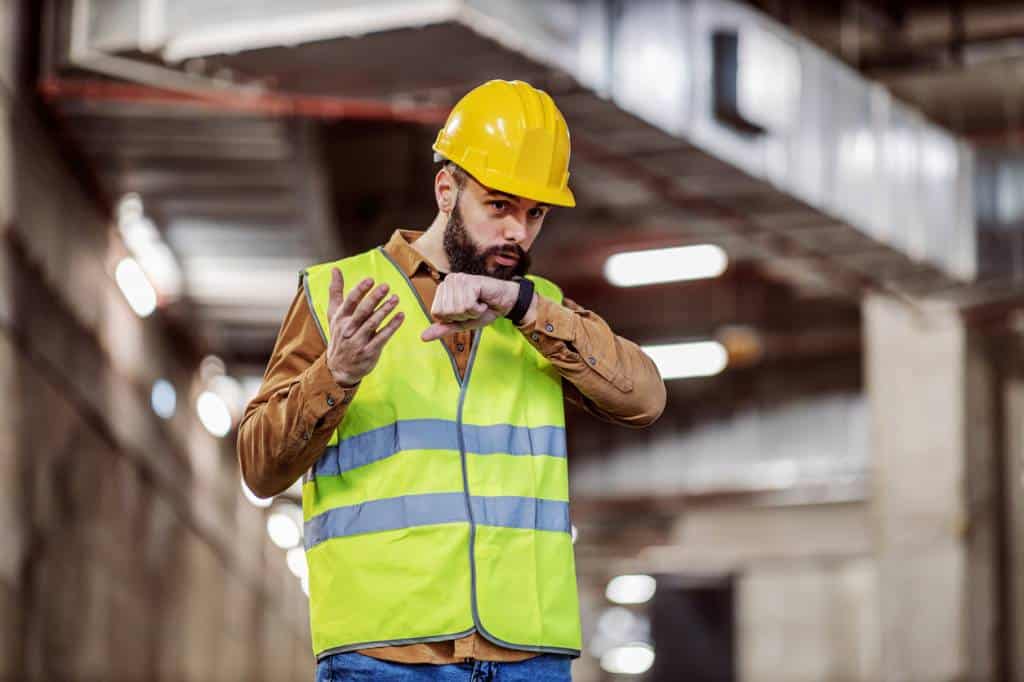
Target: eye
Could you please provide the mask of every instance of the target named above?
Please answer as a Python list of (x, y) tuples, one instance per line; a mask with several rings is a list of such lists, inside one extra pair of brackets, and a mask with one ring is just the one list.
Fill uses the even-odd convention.
[(508, 206), (508, 202), (504, 200), (496, 200), (488, 202), (495, 210), (500, 211), (504, 211)]
[(539, 207), (534, 207), (527, 212), (528, 216), (531, 220), (536, 220), (542, 218), (546, 213), (546, 209)]

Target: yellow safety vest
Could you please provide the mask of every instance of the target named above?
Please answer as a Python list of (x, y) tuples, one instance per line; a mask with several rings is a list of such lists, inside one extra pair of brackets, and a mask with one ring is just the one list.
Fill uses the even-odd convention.
[[(330, 333), (326, 314), (332, 268), (339, 267), (350, 286), (366, 277), (389, 284), (406, 319), (362, 383), (322, 456), (306, 475), (303, 487), (305, 545), (309, 571), (310, 609), (313, 648), (317, 658), (368, 647), (448, 640), (476, 631), (493, 643), (514, 649), (579, 656), (581, 642), (578, 599), (570, 521), (563, 395), (559, 373), (506, 318), (477, 331), (464, 379), (460, 381), (453, 357), (441, 341), (423, 342), (419, 335), (432, 322), (410, 281), (380, 248), (356, 256), (308, 268), (302, 273), (307, 299), (326, 341)], [(549, 281), (531, 276), (538, 294), (561, 302), (561, 291)]]

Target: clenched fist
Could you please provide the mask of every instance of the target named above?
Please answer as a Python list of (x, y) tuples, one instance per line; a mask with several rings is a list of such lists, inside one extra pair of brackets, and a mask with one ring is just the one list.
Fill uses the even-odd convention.
[(393, 295), (381, 304), (388, 290), (388, 284), (383, 284), (370, 291), (374, 283), (372, 279), (364, 279), (345, 298), (343, 274), (334, 267), (329, 290), (328, 318), (330, 331), (330, 338), (326, 353), (326, 364), (336, 382), (343, 386), (351, 386), (357, 383), (375, 367), (384, 346), (402, 323), (405, 314), (399, 312), (381, 328), (381, 323), (398, 303), (398, 297)]
[(422, 341), (431, 341), (461, 330), (476, 329), (487, 326), (499, 317), (506, 315), (515, 305), (519, 292), (519, 282), (471, 274), (453, 273), (446, 276), (437, 289), (430, 315), (437, 321), (421, 334)]

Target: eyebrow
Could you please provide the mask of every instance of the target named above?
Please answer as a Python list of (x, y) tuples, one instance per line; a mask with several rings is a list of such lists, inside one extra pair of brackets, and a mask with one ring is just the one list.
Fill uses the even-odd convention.
[[(518, 204), (522, 197), (520, 197), (497, 190), (488, 189), (486, 192), (486, 198), (502, 198)], [(542, 202), (538, 202), (536, 207), (550, 209), (551, 205)]]

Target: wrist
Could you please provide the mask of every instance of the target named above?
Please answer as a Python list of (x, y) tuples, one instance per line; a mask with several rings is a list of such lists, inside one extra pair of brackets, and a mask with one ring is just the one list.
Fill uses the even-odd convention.
[(526, 313), (524, 315), (518, 326), (524, 326), (531, 325), (536, 321), (538, 305), (538, 296), (535, 292)]
[(329, 368), (333, 379), (338, 386), (342, 388), (351, 388), (358, 384), (361, 380), (361, 377), (356, 377), (342, 370), (331, 368)]
[(523, 325), (525, 316), (529, 313), (530, 309), (536, 307), (536, 297), (532, 280), (522, 278), (510, 283), (514, 287), (516, 296), (515, 301), (511, 308), (504, 313), (505, 317), (518, 326)]

